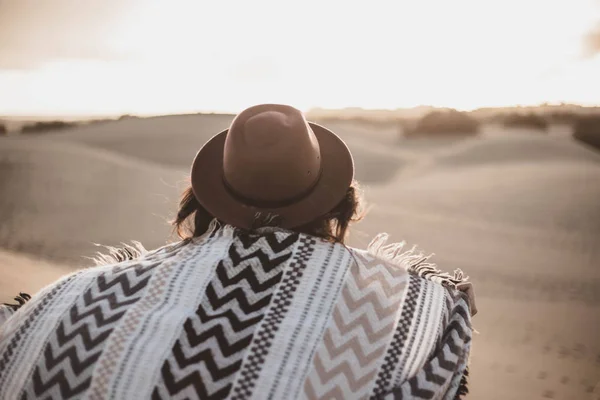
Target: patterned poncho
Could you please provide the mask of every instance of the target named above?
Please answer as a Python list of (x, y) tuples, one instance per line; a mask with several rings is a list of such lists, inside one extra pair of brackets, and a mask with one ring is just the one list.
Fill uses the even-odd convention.
[(183, 241), (124, 261), (76, 271), (42, 290), (19, 307), (3, 308), (10, 316), (0, 327), (0, 399), (168, 399), (455, 399), (466, 392), (466, 373), (471, 340), (469, 285), (460, 275), (442, 274), (412, 250), (404, 252), (399, 244), (385, 245), (386, 235), (380, 235), (365, 252), (302, 234), (276, 229), (263, 229), (252, 233), (224, 226), (192, 240)]

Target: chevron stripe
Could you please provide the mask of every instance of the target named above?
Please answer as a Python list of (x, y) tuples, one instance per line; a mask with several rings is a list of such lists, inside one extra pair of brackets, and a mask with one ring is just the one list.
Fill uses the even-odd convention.
[[(38, 374), (33, 374), (33, 385), (41, 392), (48, 392), (56, 386), (58, 386), (60, 395), (55, 397), (63, 399), (74, 397), (86, 390), (89, 385), (91, 378), (86, 379), (78, 385), (73, 385), (68, 381), (68, 377), (63, 369), (55, 375), (45, 381), (44, 382)], [(24, 393), (22, 398), (30, 398), (30, 394)]]
[[(231, 384), (226, 385), (210, 394), (205, 385), (203, 377), (198, 371), (194, 371), (187, 375), (182, 376), (179, 380), (176, 378), (171, 369), (171, 365), (169, 363), (165, 363), (161, 370), (161, 374), (164, 380), (165, 385), (169, 391), (169, 395), (174, 396), (172, 395), (183, 393), (189, 389), (193, 388), (199, 399), (214, 400), (226, 398), (231, 388)], [(160, 396), (158, 388), (155, 388), (153, 394), (153, 398), (164, 398)]]
[[(220, 369), (215, 361), (211, 350), (207, 349), (190, 357), (186, 357), (183, 352), (180, 342), (177, 342), (173, 349), (173, 353), (177, 362), (177, 365), (181, 368), (191, 365), (202, 363), (205, 363), (212, 379), (216, 380), (225, 375), (230, 375), (238, 370), (242, 361), (240, 360)], [(173, 394), (178, 392), (174, 392)]]
[(347, 361), (340, 361), (335, 367), (328, 369), (325, 366), (318, 353), (315, 358), (314, 366), (322, 382), (326, 382), (331, 381), (339, 375), (343, 375), (344, 378), (352, 393), (356, 393), (364, 386), (369, 383), (376, 373), (375, 369), (365, 374), (361, 374), (361, 372), (354, 373), (352, 369), (352, 364)]
[(449, 322), (442, 336), (443, 338), (441, 345), (437, 347), (433, 356), (418, 373), (384, 396), (386, 400), (399, 399), (432, 399), (436, 393), (448, 391), (445, 398), (453, 398), (458, 389), (463, 376), (466, 372), (472, 334), (468, 302), (465, 295), (459, 292), (454, 292), (453, 301)]
[(39, 314), (44, 310), (49, 302), (71, 281), (78, 275), (74, 274), (63, 281), (46, 294), (20, 326), (6, 346), (0, 359), (0, 387), (3, 387), (4, 372), (6, 371), (6, 367), (11, 361), (15, 351), (16, 350), (25, 334)]
[[(215, 325), (210, 328), (199, 333), (194, 330), (193, 323), (189, 320), (187, 320), (184, 325), (187, 336), (188, 342), (193, 348), (207, 341), (211, 338), (214, 338), (217, 342), (223, 356), (228, 357), (235, 353), (244, 349), (249, 343), (251, 339), (251, 336), (247, 336), (237, 341), (229, 343), (226, 338), (226, 332), (222, 325)], [(182, 363), (178, 363), (182, 366)]]
[(252, 288), (258, 293), (267, 290), (280, 281), (282, 276), (283, 272), (278, 273), (271, 278), (261, 282), (256, 278), (251, 266), (248, 266), (233, 277), (228, 276), (225, 268), (217, 268), (217, 274), (223, 286), (231, 286), (238, 283), (243, 280), (247, 280)]
[(229, 396), (236, 374), (240, 370), (245, 352), (252, 341), (257, 324), (263, 319), (265, 310), (271, 302), (273, 294), (283, 275), (283, 269), (291, 257), (299, 235), (281, 232), (274, 232), (262, 235), (237, 232), (228, 251), (228, 256), (217, 265), (214, 276), (206, 288), (205, 295), (194, 314), (184, 322), (182, 333), (173, 346), (170, 356), (164, 361), (159, 382), (153, 390), (153, 398), (176, 398), (221, 399)]
[[(245, 261), (251, 260), (256, 257), (266, 273), (270, 272), (288, 259), (291, 255), (289, 252), (290, 247), (298, 241), (298, 234), (283, 234), (287, 236), (280, 242), (278, 238), (279, 234), (271, 233), (263, 236), (253, 235), (238, 235), (239, 241), (242, 245), (242, 249), (247, 250), (257, 246), (255, 251), (244, 256), (241, 255), (234, 246), (230, 246), (229, 257), (234, 265), (238, 265)], [(283, 254), (273, 257), (273, 255), (283, 253)], [(264, 249), (268, 249), (267, 253)]]
[[(343, 297), (346, 305), (349, 310), (356, 310), (364, 308), (370, 308), (372, 312), (374, 312), (378, 319), (385, 318), (397, 311), (397, 304), (393, 303), (386, 307), (379, 300), (381, 294), (373, 291), (358, 299), (354, 299), (348, 286), (342, 292)], [(365, 317), (371, 316), (371, 313), (366, 313)]]
[[(311, 236), (275, 229), (249, 233), (226, 225), (198, 239), (182, 242), (175, 252), (158, 251), (141, 259), (81, 271), (78, 277), (54, 292), (62, 280), (44, 290), (10, 319), (0, 333), (0, 399), (32, 399), (85, 398), (91, 400), (116, 398), (191, 399), (307, 398), (314, 399), (397, 399), (455, 398), (467, 392), (466, 379), (472, 332), (467, 297), (435, 280), (425, 266), (420, 270), (428, 279), (402, 267), (418, 257), (411, 252), (400, 254), (401, 248), (395, 244), (377, 250), (383, 259)], [(387, 263), (388, 255), (399, 268)]]
[(75, 346), (70, 347), (61, 353), (57, 353), (56, 357), (51, 346), (47, 346), (44, 352), (45, 364), (46, 369), (50, 370), (58, 366), (63, 360), (68, 359), (74, 370), (84, 370), (95, 362), (101, 353), (94, 353), (85, 358), (85, 356), (79, 357), (77, 354), (77, 347)]
[[(212, 282), (207, 286), (206, 295), (210, 303), (210, 306), (214, 309), (219, 309), (227, 305), (235, 300), (242, 311), (246, 314), (251, 314), (256, 311), (260, 310), (269, 304), (271, 298), (270, 294), (260, 298), (257, 302), (251, 303), (248, 298), (246, 291), (240, 287), (238, 287), (232, 290), (225, 295), (221, 297), (217, 294), (217, 290)], [(266, 290), (260, 290), (260, 292), (264, 292)]]
[(82, 341), (86, 351), (89, 351), (96, 347), (103, 342), (107, 338), (110, 333), (108, 330), (100, 334), (93, 338), (90, 331), (81, 326), (69, 333), (65, 333), (65, 328), (64, 324), (60, 324), (57, 328), (57, 337), (59, 342), (63, 343), (74, 340), (78, 336), (82, 336)]
[(396, 368), (406, 341), (415, 311), (416, 302), (421, 290), (421, 279), (410, 274), (406, 296), (403, 303), (400, 317), (396, 327), (392, 341), (386, 353), (384, 360), (377, 377), (375, 387), (371, 398), (377, 398), (392, 388), (390, 387), (394, 369)]
[(235, 332), (239, 332), (244, 330), (254, 325), (259, 322), (263, 318), (259, 315), (253, 318), (243, 319), (237, 315), (230, 309), (228, 309), (222, 312), (209, 315), (204, 308), (198, 307), (197, 314), (201, 323), (205, 324), (213, 320), (218, 320), (222, 318), (228, 321), (230, 325)]
[[(159, 266), (153, 274), (148, 286), (145, 290), (143, 298), (128, 308), (126, 319), (113, 330), (94, 369), (94, 375), (87, 393), (87, 400), (101, 400), (116, 397), (110, 390), (111, 384), (117, 376), (117, 364), (126, 351), (126, 343), (131, 339), (139, 339), (139, 335), (133, 336), (139, 329), (143, 329), (142, 324), (143, 316), (149, 312), (167, 290), (171, 274), (176, 268), (175, 258), (184, 258), (187, 250), (186, 248), (176, 257), (162, 258)], [(165, 257), (169, 257), (169, 253), (165, 253)]]
[(158, 264), (145, 264), (141, 263), (116, 273), (110, 272), (100, 275), (62, 318), (55, 331), (46, 344), (43, 353), (34, 369), (31, 382), (23, 391), (23, 396), (30, 398), (50, 397), (67, 399), (81, 394), (89, 387), (95, 363), (101, 355), (106, 340), (116, 325), (124, 315), (127, 307), (139, 300), (150, 278), (151, 272)]
[(303, 235), (297, 248), (294, 261), (286, 271), (282, 282), (279, 286), (275, 299), (261, 327), (253, 339), (249, 353), (239, 374), (239, 378), (234, 387), (234, 394), (230, 400), (243, 400), (251, 397), (270, 349), (275, 335), (288, 312), (298, 286), (313, 254), (316, 239), (307, 235)]
[[(262, 261), (277, 262), (280, 263), (281, 261), (276, 259), (279, 257), (272, 258), (267, 254), (273, 254), (284, 253), (280, 257), (286, 257), (285, 255), (293, 245), (299, 240), (299, 234), (281, 233), (275, 233), (271, 232), (264, 235), (260, 235), (238, 234), (237, 237), (242, 245), (244, 250), (247, 250), (254, 246), (258, 245), (260, 249), (269, 249), (269, 253), (263, 253), (261, 250), (256, 253), (262, 253), (262, 256), (258, 254), (256, 256)], [(264, 245), (263, 241), (266, 241), (267, 246)]]
[[(370, 353), (365, 353), (360, 344), (359, 339), (355, 336), (349, 341), (339, 346), (336, 346), (334, 341), (330, 332), (326, 332), (324, 339), (325, 346), (329, 353), (330, 358), (335, 358), (346, 352), (346, 350), (352, 350), (357, 356), (360, 367), (365, 368), (384, 353), (383, 348), (379, 348)], [(378, 340), (374, 340), (375, 343)]]
[(320, 398), (325, 399), (344, 400), (346, 399), (344, 391), (339, 386), (335, 386), (328, 391), (322, 394), (318, 395), (310, 382), (306, 380), (304, 389), (306, 396), (309, 400)]
[(351, 335), (355, 329), (359, 329), (363, 331), (367, 340), (371, 343), (375, 343), (385, 337), (388, 333), (391, 325), (393, 325), (393, 321), (389, 324), (376, 331), (371, 321), (372, 317), (368, 314), (366, 312), (355, 319), (351, 319), (347, 324), (343, 318), (342, 313), (339, 308), (336, 308), (333, 313), (333, 319), (336, 327), (340, 335)]
[(388, 264), (377, 258), (357, 252), (355, 261), (347, 275), (345, 284), (332, 315), (330, 324), (323, 336), (323, 341), (313, 360), (313, 366), (304, 383), (305, 395), (312, 399), (347, 398), (359, 399), (368, 397), (382, 358), (393, 333), (408, 277), (406, 270)]

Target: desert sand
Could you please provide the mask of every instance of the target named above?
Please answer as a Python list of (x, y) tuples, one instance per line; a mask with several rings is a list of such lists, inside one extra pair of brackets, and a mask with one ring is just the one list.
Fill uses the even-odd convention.
[[(418, 245), (425, 253), (435, 253), (433, 260), (444, 270), (462, 269), (474, 283), (479, 313), (472, 319), (477, 332), (472, 355), (470, 399), (600, 399), (600, 154), (559, 132), (547, 135), (524, 132), (505, 132), (493, 127), (477, 138), (444, 140), (401, 140), (394, 129), (382, 129), (338, 123), (327, 125), (344, 137), (356, 158), (357, 177), (363, 184), (370, 210), (366, 219), (355, 227), (350, 245), (364, 247), (376, 233), (386, 231), (396, 240)], [(91, 265), (90, 256), (100, 249), (93, 243), (113, 245), (137, 239), (150, 249), (172, 239), (168, 220), (172, 217), (193, 156), (205, 141), (229, 124), (231, 116), (191, 115), (141, 119), (133, 118), (39, 136), (1, 138), (0, 146), (0, 301), (6, 301), (21, 291), (32, 293), (71, 270)]]

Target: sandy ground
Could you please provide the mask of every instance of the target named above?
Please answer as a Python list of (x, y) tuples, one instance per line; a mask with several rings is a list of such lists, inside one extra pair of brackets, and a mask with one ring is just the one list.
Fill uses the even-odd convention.
[[(365, 194), (372, 207), (366, 220), (355, 227), (350, 244), (363, 247), (377, 232), (388, 231), (396, 241), (404, 240), (436, 255), (434, 259), (443, 270), (462, 268), (474, 281), (479, 313), (473, 320), (477, 331), (472, 358), (471, 399), (600, 399), (600, 155), (559, 133), (547, 135), (489, 130), (482, 137), (464, 140), (400, 141), (392, 129), (369, 134), (365, 127), (331, 126), (346, 139), (356, 158), (357, 176), (366, 185)], [(173, 215), (180, 190), (185, 183), (187, 168), (196, 150), (212, 135), (229, 124), (229, 116), (181, 116), (127, 120), (96, 125), (58, 134), (23, 139), (10, 137), (0, 141), (0, 249), (0, 300), (7, 300), (19, 291), (34, 292), (73, 268), (91, 265), (85, 257), (99, 249), (93, 243), (113, 244), (138, 239), (151, 249), (167, 241), (170, 231), (167, 221)]]
[(73, 267), (50, 262), (24, 254), (5, 250), (0, 250), (0, 267), (2, 271), (2, 280), (0, 280), (0, 293), (2, 293), (2, 297), (0, 301), (11, 301), (10, 296), (17, 295), (20, 290), (30, 294), (35, 293), (49, 284), (63, 276), (68, 274), (73, 271)]

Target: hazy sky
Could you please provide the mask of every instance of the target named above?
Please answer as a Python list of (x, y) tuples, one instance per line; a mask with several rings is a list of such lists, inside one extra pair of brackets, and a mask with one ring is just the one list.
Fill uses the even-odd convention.
[(600, 0), (374, 0), (357, 2), (322, 0), (285, 1), (255, 0), (250, 1), (158, 0), (0, 0), (0, 115), (166, 113), (205, 110), (235, 111), (258, 102), (281, 102), (302, 108), (360, 106), (368, 108), (395, 108), (427, 104), (468, 109), (477, 107), (564, 101), (585, 104), (600, 104)]

